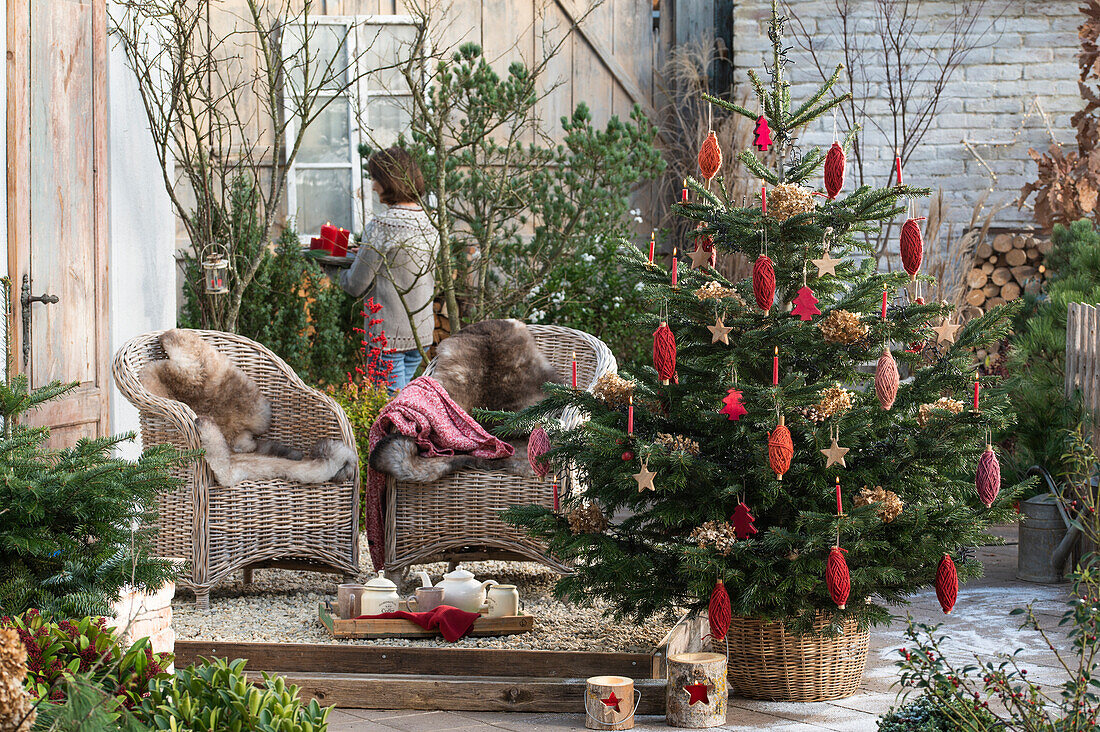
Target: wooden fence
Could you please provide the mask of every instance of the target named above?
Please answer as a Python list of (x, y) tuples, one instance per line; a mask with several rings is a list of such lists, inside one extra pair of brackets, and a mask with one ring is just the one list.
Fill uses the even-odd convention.
[(1071, 303), (1068, 310), (1067, 325), (1065, 377), (1065, 392), (1067, 397), (1071, 397), (1076, 389), (1080, 389), (1084, 405), (1093, 417), (1094, 432), (1100, 431), (1100, 311), (1095, 306), (1081, 303)]

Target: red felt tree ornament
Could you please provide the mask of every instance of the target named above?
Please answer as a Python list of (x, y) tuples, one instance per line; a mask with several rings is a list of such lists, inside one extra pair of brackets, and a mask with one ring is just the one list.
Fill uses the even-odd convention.
[(900, 238), (900, 252), (904, 269), (914, 280), (920, 269), (923, 257), (923, 242), (922, 235), (918, 221), (924, 219), (908, 219), (902, 226)]
[(527, 447), (527, 454), (530, 465), (535, 474), (540, 478), (544, 477), (548, 474), (550, 467), (548, 463), (540, 459), (550, 448), (550, 442), (547, 434), (542, 427), (537, 427), (531, 432)]
[(950, 614), (957, 599), (958, 591), (958, 574), (954, 563), (949, 555), (944, 554), (938, 566), (935, 579), (935, 587), (937, 598), (945, 614)]
[(768, 256), (760, 254), (754, 264), (753, 268), (752, 283), (754, 296), (758, 305), (766, 315), (770, 312), (774, 300), (776, 284), (773, 262)]
[(882, 408), (888, 411), (892, 408), (898, 392), (900, 377), (896, 363), (889, 349), (884, 349), (877, 365), (874, 381), (876, 395)]
[(769, 127), (767, 119), (764, 115), (760, 115), (757, 120), (754, 132), (754, 144), (759, 150), (763, 152), (768, 150), (772, 144), (770, 127)]
[(666, 322), (662, 321), (654, 333), (653, 348), (653, 363), (662, 384), (667, 385), (672, 380), (676, 378), (676, 363), (677, 349), (674, 335)]
[(840, 610), (844, 610), (850, 593), (850, 573), (844, 557), (845, 550), (835, 545), (831, 550), (827, 559), (825, 578), (827, 587), (831, 597)]
[(796, 315), (803, 321), (808, 321), (815, 315), (820, 315), (821, 311), (817, 307), (818, 300), (810, 287), (804, 285), (798, 292), (797, 297), (793, 300), (794, 306), (792, 310), (792, 315)]
[(723, 400), (724, 407), (718, 413), (726, 415), (730, 421), (737, 421), (748, 412), (743, 405), (742, 396), (742, 392), (735, 388), (730, 388), (727, 395)]
[(824, 181), (829, 200), (833, 200), (843, 187), (844, 183), (846, 164), (846, 157), (842, 147), (835, 141), (827, 153), (824, 168)]
[(715, 639), (726, 638), (731, 622), (731, 605), (729, 596), (723, 582), (719, 578), (712, 592), (708, 605), (708, 617), (710, 636)]
[(698, 155), (698, 162), (702, 176), (708, 183), (717, 174), (722, 162), (722, 155), (715, 132), (711, 130), (703, 144)]
[(789, 470), (793, 456), (793, 443), (789, 429), (785, 425), (784, 417), (780, 416), (778, 426), (769, 434), (768, 446), (769, 463), (778, 480), (782, 480), (783, 475)]
[(740, 502), (735, 508), (731, 521), (733, 525), (736, 537), (740, 540), (744, 540), (750, 538), (759, 532), (754, 525), (755, 518), (748, 507), (744, 502)]
[(982, 454), (979, 460), (976, 477), (976, 488), (980, 500), (987, 508), (991, 507), (999, 492), (1001, 483), (1001, 479), (999, 462), (991, 446), (988, 443), (986, 449)]

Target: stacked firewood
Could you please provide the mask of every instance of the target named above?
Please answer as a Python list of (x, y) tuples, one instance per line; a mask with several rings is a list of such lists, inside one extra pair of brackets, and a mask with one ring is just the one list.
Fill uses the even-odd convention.
[(968, 291), (964, 299), (969, 308), (986, 310), (997, 305), (1015, 300), (1025, 293), (1038, 292), (1045, 277), (1045, 269), (1042, 265), (1043, 256), (1051, 250), (1051, 240), (1042, 240), (1029, 233), (1010, 234), (1002, 233), (978, 245), (975, 250), (973, 265), (967, 277)]
[(434, 330), (433, 334), (432, 355), (434, 355), (434, 346), (446, 338), (451, 334), (451, 325), (450, 320), (445, 312), (444, 303), (441, 299), (437, 299), (433, 302), (434, 322)]

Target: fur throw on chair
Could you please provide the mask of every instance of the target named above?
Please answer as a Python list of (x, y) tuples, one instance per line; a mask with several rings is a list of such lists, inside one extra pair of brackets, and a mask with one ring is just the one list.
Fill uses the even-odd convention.
[(337, 440), (323, 439), (317, 441), (309, 459), (305, 459), (301, 451), (261, 437), (271, 426), (271, 404), (252, 379), (222, 354), (193, 331), (172, 328), (158, 338), (168, 358), (148, 363), (141, 376), (142, 385), (153, 395), (186, 403), (197, 414), (196, 425), (208, 463), (221, 485), (232, 486), (241, 481), (282, 479), (307, 483), (345, 480), (353, 472), (357, 457), (354, 449)]
[[(482, 321), (464, 328), (440, 343), (431, 376), (445, 390), (452, 401), (468, 414), (478, 408), (499, 411), (519, 411), (542, 400), (544, 396), (541, 387), (547, 382), (560, 383), (560, 377), (538, 346), (524, 323), (515, 319)], [(467, 454), (422, 456), (416, 438), (392, 432), (376, 443), (370, 454), (370, 466), (373, 470), (410, 482), (431, 482), (461, 469), (502, 470), (524, 476), (532, 472), (526, 455), (527, 437), (508, 439), (514, 450), (514, 455), (492, 459), (482, 458)]]

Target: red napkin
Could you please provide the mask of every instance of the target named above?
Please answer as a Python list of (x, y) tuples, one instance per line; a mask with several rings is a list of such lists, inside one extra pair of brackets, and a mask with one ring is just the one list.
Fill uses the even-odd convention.
[(426, 630), (433, 630), (438, 628), (447, 642), (454, 642), (466, 635), (471, 629), (480, 614), (463, 611), (451, 606), (442, 605), (430, 611), (424, 612), (410, 612), (402, 611), (360, 616), (355, 619), (404, 619), (415, 623)]

